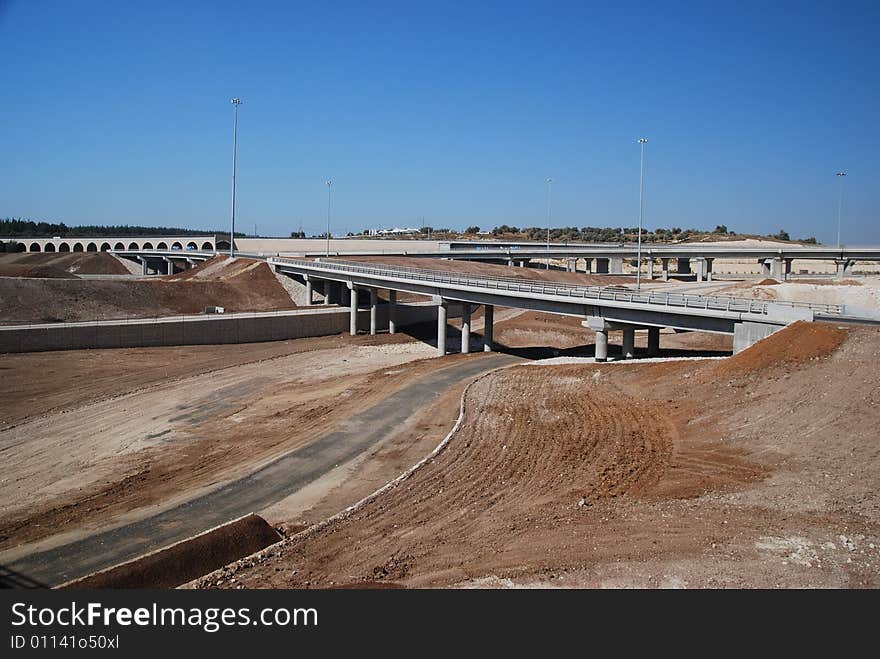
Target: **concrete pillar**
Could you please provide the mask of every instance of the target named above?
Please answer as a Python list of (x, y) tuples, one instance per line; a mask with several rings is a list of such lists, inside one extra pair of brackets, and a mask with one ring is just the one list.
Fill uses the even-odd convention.
[(622, 274), (623, 270), (623, 257), (611, 257), (609, 260), (610, 274)]
[(670, 258), (661, 258), (661, 262), (662, 278), (663, 281), (668, 281), (669, 277), (669, 264)]
[(713, 278), (712, 273), (714, 258), (705, 258), (705, 273), (707, 281), (712, 281)]
[(653, 357), (659, 355), (660, 333), (660, 327), (648, 327), (647, 348), (648, 356)]
[(166, 259), (166, 275), (170, 275), (174, 274), (174, 268), (173, 263), (171, 259)]
[(376, 335), (377, 331), (377, 318), (378, 298), (376, 289), (371, 288), (369, 292), (370, 302), (370, 335)]
[(389, 334), (396, 334), (396, 323), (397, 301), (397, 290), (389, 290), (389, 307), (388, 311), (389, 327)]
[(520, 262), (519, 260), (519, 267), (523, 268), (526, 266), (526, 262), (525, 260), (521, 260)]
[(854, 261), (847, 259), (835, 259), (836, 269), (836, 279), (843, 279), (847, 276), (852, 276), (852, 269), (854, 265)]
[(468, 354), (470, 351), (470, 336), (471, 314), (471, 307), (469, 303), (464, 303), (462, 311), (461, 342), (461, 354)]
[(622, 357), (625, 359), (632, 359), (634, 356), (634, 337), (635, 327), (626, 327), (623, 329), (622, 350)]
[(483, 334), (484, 352), (493, 352), (494, 316), (494, 305), (484, 305), (484, 330)]
[(596, 268), (595, 272), (598, 274), (607, 274), (609, 271), (609, 258), (596, 258)]
[(306, 305), (313, 305), (313, 284), (311, 279), (307, 274), (305, 277), (305, 295)]
[(324, 295), (324, 305), (331, 305), (331, 293), (333, 288), (335, 284), (329, 280), (325, 280), (323, 285)]
[(354, 337), (357, 333), (357, 313), (358, 309), (357, 302), (358, 297), (357, 292), (357, 288), (353, 286), (349, 286), (350, 294), (350, 335)]
[(593, 259), (591, 258), (586, 258), (584, 259), (585, 267), (585, 273), (589, 274), (592, 273), (593, 269)]
[(653, 258), (649, 256), (646, 260), (647, 269), (646, 270), (646, 280), (653, 280), (654, 276), (654, 262)]
[(761, 265), (761, 275), (764, 277), (769, 277), (771, 273), (770, 260), (761, 259), (757, 262)]
[(512, 259), (508, 259), (507, 264), (508, 267), (512, 267), (514, 266), (514, 262)]
[(608, 338), (608, 334), (607, 330), (595, 330), (595, 362), (603, 362), (607, 361)]
[(792, 265), (793, 259), (789, 258), (784, 259), (784, 264), (783, 275), (785, 280), (790, 279), (790, 275), (792, 270)]
[(148, 265), (148, 261), (145, 257), (141, 257), (142, 271), (142, 275), (144, 276), (148, 275), (149, 271)]
[(690, 259), (688, 258), (677, 258), (677, 272), (680, 274), (690, 274), (691, 270)]
[(446, 301), (441, 299), (441, 300), (437, 307), (437, 355), (443, 357), (446, 353), (446, 336), (447, 312)]
[(702, 282), (705, 280), (706, 272), (706, 268), (705, 259), (702, 257), (698, 257), (690, 259), (690, 269), (696, 271), (696, 282)]
[(770, 276), (778, 281), (783, 281), (785, 277), (784, 271), (785, 265), (784, 260), (779, 257), (775, 257), (770, 260)]

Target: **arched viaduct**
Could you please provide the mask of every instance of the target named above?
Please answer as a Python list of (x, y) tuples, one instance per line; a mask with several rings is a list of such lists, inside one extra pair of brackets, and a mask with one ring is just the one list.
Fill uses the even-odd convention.
[(179, 250), (216, 251), (230, 248), (227, 240), (219, 240), (214, 236), (152, 236), (150, 237), (113, 237), (91, 238), (17, 238), (19, 251), (36, 253), (73, 252), (134, 251), (155, 250)]

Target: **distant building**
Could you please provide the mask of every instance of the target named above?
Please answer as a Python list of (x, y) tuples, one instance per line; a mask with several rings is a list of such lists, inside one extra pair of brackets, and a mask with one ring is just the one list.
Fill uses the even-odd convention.
[(411, 235), (420, 233), (420, 229), (414, 228), (404, 228), (397, 227), (390, 229), (371, 229), (369, 235), (374, 236), (388, 236)]

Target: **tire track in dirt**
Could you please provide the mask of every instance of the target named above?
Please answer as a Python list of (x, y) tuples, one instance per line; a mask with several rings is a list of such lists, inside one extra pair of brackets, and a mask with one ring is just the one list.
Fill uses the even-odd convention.
[(621, 496), (637, 496), (649, 490), (661, 476), (671, 455), (670, 432), (657, 405), (635, 400), (584, 375), (583, 366), (549, 369), (545, 367), (516, 367), (494, 372), (472, 384), (466, 395), (463, 422), (444, 450), (408, 478), (321, 531), (292, 538), (277, 556), (239, 574), (237, 583), (247, 586), (300, 587), (395, 581), (421, 586), (451, 583), (467, 577), (535, 563), (536, 547), (547, 534), (558, 536), (560, 525), (571, 524), (570, 514), (589, 514), (593, 504)]

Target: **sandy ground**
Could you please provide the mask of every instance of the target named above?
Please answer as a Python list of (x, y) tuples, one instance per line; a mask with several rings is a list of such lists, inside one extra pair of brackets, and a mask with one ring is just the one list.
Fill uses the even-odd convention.
[(738, 297), (749, 297), (757, 299), (845, 305), (872, 311), (880, 311), (880, 277), (866, 277), (856, 280), (844, 280), (840, 282), (833, 280), (816, 281), (798, 280), (781, 283), (770, 283), (762, 285), (756, 285), (746, 282), (730, 286), (720, 287), (717, 292), (734, 295)]
[(0, 277), (0, 323), (66, 322), (123, 318), (136, 318), (203, 313), (206, 306), (223, 306), (228, 311), (267, 311), (291, 309), (296, 306), (269, 266), (263, 262), (250, 259), (235, 259), (231, 261), (226, 257), (216, 257), (202, 266), (171, 276), (132, 280), (94, 280), (54, 278), (14, 278)]
[[(880, 587), (880, 450), (875, 437), (880, 416), (878, 376), (873, 364), (880, 347), (880, 331), (873, 328), (839, 329), (827, 324), (797, 324), (732, 359), (620, 365), (523, 366), (485, 375), (468, 391), (463, 426), (438, 456), (396, 487), (326, 528), (292, 537), (260, 560), (240, 562), (222, 572), (223, 587), (231, 574), (242, 587), (333, 587), (354, 584), (391, 583), (407, 586), (802, 587)], [(216, 574), (200, 583), (216, 587)]]
[(71, 280), (81, 274), (88, 275), (122, 275), (129, 274), (129, 269), (115, 256), (105, 253), (77, 252), (79, 253), (18, 253), (0, 254), (0, 277), (66, 278)]

